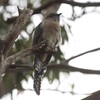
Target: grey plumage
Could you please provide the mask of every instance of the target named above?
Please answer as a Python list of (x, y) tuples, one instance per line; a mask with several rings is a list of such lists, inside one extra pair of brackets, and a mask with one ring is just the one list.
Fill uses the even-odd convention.
[[(59, 24), (59, 18), (60, 14), (53, 13), (53, 14), (48, 15), (36, 28), (33, 39), (33, 45), (35, 45), (39, 43), (44, 40), (47, 40), (48, 42), (47, 47), (52, 48), (50, 49), (55, 49), (59, 44), (61, 37), (60, 32), (61, 34), (60, 30), (61, 32)], [(40, 94), (41, 80), (47, 68), (47, 64), (48, 64), (51, 58), (52, 54), (51, 54), (41, 51), (37, 52), (35, 54), (34, 68), (35, 67), (34, 82), (34, 88), (35, 92), (39, 95)]]

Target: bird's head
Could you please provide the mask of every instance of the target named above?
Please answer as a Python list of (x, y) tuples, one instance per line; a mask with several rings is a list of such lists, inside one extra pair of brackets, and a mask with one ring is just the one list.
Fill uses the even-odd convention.
[(47, 19), (54, 21), (58, 21), (59, 23), (60, 15), (63, 13), (56, 14), (58, 13), (52, 13), (48, 15), (45, 19), (49, 20)]

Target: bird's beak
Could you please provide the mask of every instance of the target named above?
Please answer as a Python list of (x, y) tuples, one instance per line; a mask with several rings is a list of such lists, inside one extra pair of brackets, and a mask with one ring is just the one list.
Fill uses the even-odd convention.
[(59, 16), (63, 13), (59, 13), (58, 16)]

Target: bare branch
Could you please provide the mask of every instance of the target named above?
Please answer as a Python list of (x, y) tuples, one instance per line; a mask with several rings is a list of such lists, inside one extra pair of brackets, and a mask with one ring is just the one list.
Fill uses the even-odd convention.
[[(48, 67), (50, 69), (55, 69), (53, 68), (57, 69), (64, 70), (62, 71), (66, 70), (70, 72), (80, 72), (86, 74), (100, 74), (100, 70), (96, 70), (86, 69), (80, 68), (73, 66), (67, 64), (69, 63), (65, 62), (60, 63), (62, 64), (49, 64)], [(87, 66), (87, 68), (88, 68), (88, 67)]]
[(28, 10), (23, 10), (23, 12), (21, 14), (16, 20), (13, 24), (7, 35), (5, 36), (4, 40), (5, 46), (4, 44), (4, 49), (3, 53), (6, 55), (9, 50), (13, 44), (16, 38), (17, 38), (21, 31), (24, 25), (26, 24), (33, 12), (32, 10), (26, 9)]
[(73, 6), (85, 7), (89, 7), (96, 6), (94, 7), (100, 6), (100, 2), (88, 2), (84, 3), (72, 1), (66, 0), (59, 0), (60, 3), (65, 3), (69, 4)]
[(41, 13), (42, 10), (45, 9), (53, 4), (58, 3), (65, 3), (70, 5), (73, 6), (86, 7), (99, 7), (100, 6), (100, 2), (90, 2), (82, 3), (74, 1), (68, 0), (50, 0), (50, 1), (45, 3), (41, 6), (38, 8), (34, 9), (33, 15), (34, 14)]
[(76, 58), (84, 55), (90, 53), (95, 52), (100, 50), (100, 46), (99, 48), (97, 48), (90, 50), (84, 52), (74, 56), (68, 59), (67, 62), (68, 62)]
[(46, 41), (42, 41), (42, 42), (30, 48), (28, 48), (15, 54), (11, 56), (6, 59), (6, 63), (7, 65), (11, 65), (12, 63), (17, 61), (23, 58), (32, 54), (34, 54), (35, 51), (39, 51), (41, 49), (46, 45)]
[[(59, 64), (52, 64), (52, 63), (47, 66), (49, 70), (53, 70), (51, 69), (55, 70), (53, 69), (60, 69), (58, 70), (63, 71), (76, 72), (80, 72), (86, 74), (100, 74), (100, 70), (96, 70), (86, 69), (78, 68), (74, 66), (68, 65), (68, 63), (64, 62), (63, 62)], [(33, 71), (34, 70), (34, 66), (31, 64), (20, 64), (16, 65), (18, 64), (12, 64), (14, 65), (9, 65), (8, 70), (7, 68), (6, 72), (15, 72), (28, 71)]]

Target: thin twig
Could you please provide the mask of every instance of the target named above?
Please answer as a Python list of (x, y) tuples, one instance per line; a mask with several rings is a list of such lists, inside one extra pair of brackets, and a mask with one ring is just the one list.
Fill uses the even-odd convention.
[(100, 47), (90, 50), (84, 52), (77, 55), (73, 56), (67, 60), (66, 61), (68, 62), (74, 59), (84, 55), (90, 53), (95, 52), (100, 50)]

